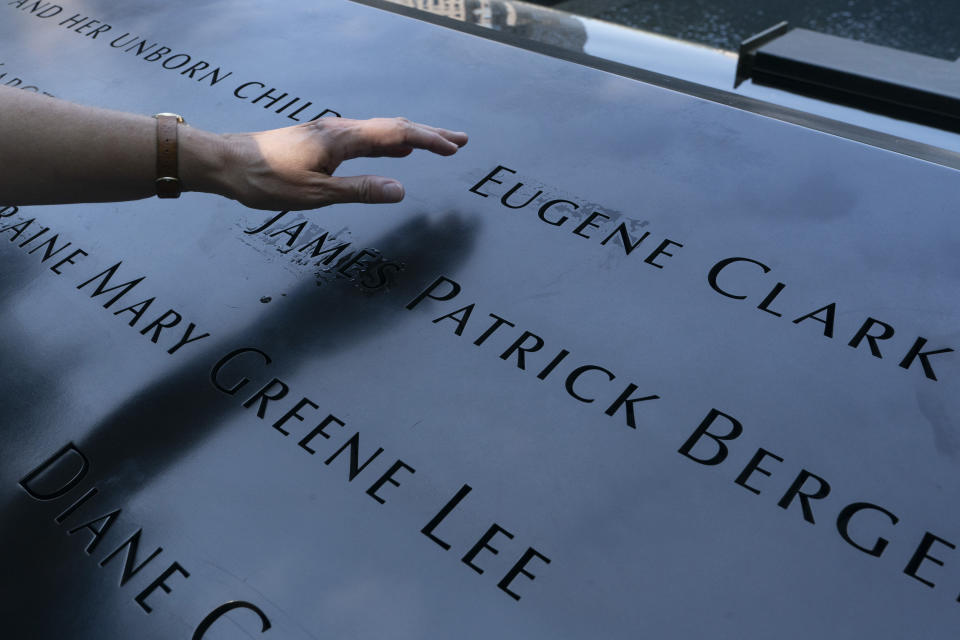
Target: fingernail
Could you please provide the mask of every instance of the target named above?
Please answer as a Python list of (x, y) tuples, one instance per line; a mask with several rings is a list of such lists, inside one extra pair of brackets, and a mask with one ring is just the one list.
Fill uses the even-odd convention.
[(383, 197), (386, 202), (398, 202), (402, 200), (404, 196), (404, 190), (401, 184), (396, 182), (389, 182), (383, 185), (382, 190)]

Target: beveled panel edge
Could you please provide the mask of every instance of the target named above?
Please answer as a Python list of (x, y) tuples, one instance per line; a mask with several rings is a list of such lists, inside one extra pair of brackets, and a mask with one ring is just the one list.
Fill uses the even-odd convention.
[(769, 118), (800, 126), (960, 171), (960, 153), (837, 120), (673, 77), (556, 46), (460, 21), (447, 17), (391, 3), (386, 0), (349, 0), (354, 2), (540, 54), (675, 91)]

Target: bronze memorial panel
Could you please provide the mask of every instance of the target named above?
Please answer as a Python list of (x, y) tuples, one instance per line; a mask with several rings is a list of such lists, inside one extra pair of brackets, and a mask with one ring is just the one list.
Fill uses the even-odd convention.
[(0, 205), (0, 422), (0, 535), (4, 557), (0, 583), (4, 638), (867, 638), (954, 638), (960, 625), (960, 355), (959, 174), (949, 166), (864, 143), (681, 91), (352, 2), (4, 2), (0, 9), (0, 81), (79, 102), (141, 113), (181, 112), (192, 125), (220, 132), (275, 128), (317, 117), (399, 116), (471, 133), (471, 141), (455, 158), (353, 159), (340, 172), (394, 175), (406, 185), (407, 198), (396, 206), (343, 205), (302, 213), (257, 212), (215, 196), (188, 193), (178, 200), (60, 206)]

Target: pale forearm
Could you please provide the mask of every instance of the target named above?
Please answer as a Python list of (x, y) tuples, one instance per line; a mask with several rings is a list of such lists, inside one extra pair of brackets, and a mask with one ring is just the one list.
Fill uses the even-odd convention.
[[(398, 118), (361, 121), (333, 118), (265, 132), (221, 135), (186, 126), (179, 126), (178, 173), (183, 190), (215, 193), (263, 209), (311, 209), (338, 202), (394, 203), (403, 198), (403, 187), (393, 179), (376, 176), (332, 177), (342, 161), (361, 156), (406, 156), (415, 149), (425, 149), (441, 155), (451, 155), (467, 142), (466, 134), (414, 123)], [(18, 205), (135, 200), (156, 194), (157, 122), (151, 117), (79, 105), (0, 86), (0, 205)]]
[[(78, 105), (24, 91), (0, 87), (0, 201), (23, 205), (130, 200), (147, 197), (155, 194), (156, 160), (156, 123), (151, 117)], [(196, 171), (192, 165), (200, 164), (206, 155), (195, 150), (205, 144), (213, 145), (216, 135), (192, 131), (184, 134), (181, 149), (181, 171), (185, 177)]]

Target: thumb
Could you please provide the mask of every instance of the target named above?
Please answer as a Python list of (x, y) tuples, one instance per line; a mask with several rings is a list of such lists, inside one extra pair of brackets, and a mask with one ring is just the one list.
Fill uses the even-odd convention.
[(341, 203), (356, 202), (377, 204), (382, 203), (393, 203), (401, 201), (404, 196), (404, 187), (394, 179), (370, 175), (359, 175), (361, 176), (337, 177), (330, 178), (328, 184), (332, 192), (331, 203)]

